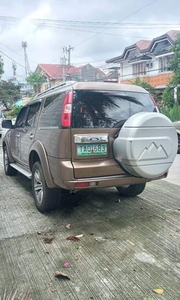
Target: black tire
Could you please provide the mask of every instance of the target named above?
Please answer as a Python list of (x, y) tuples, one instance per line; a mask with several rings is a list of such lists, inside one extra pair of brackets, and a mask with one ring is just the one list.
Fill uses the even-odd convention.
[(47, 184), (46, 183), (42, 168), (40, 162), (36, 162), (33, 167), (32, 172), (32, 191), (35, 203), (36, 206), (39, 212), (43, 213), (51, 211), (55, 209), (57, 209), (56, 208), (61, 197), (60, 189), (48, 188)]
[(176, 134), (178, 135), (178, 147), (177, 154), (180, 154), (180, 134)]
[(10, 162), (6, 146), (4, 146), (3, 149), (3, 157), (4, 171), (6, 175), (11, 176), (15, 176), (18, 172), (17, 170), (10, 166)]
[(143, 183), (141, 184), (129, 185), (119, 186), (121, 187), (116, 187), (116, 188), (121, 196), (128, 197), (133, 197), (138, 195), (144, 191), (146, 184), (147, 183)]

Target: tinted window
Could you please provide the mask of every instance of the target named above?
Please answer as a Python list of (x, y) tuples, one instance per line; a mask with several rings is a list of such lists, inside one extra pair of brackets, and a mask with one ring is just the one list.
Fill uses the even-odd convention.
[(47, 97), (44, 103), (44, 107), (42, 112), (41, 115), (40, 123), (40, 127), (60, 127), (61, 115), (61, 114), (63, 103), (64, 98), (66, 93), (64, 91), (63, 93), (54, 95)]
[(17, 117), (15, 125), (16, 127), (20, 127), (25, 126), (26, 123), (26, 119), (27, 115), (28, 107), (23, 107), (20, 111)]
[(130, 116), (138, 112), (147, 111), (153, 112), (154, 106), (149, 94), (143, 93), (128, 92), (116, 91), (90, 91), (78, 90), (74, 92), (73, 107), (73, 111), (72, 128), (77, 128), (106, 127), (106, 128), (117, 127), (121, 126)]
[(37, 117), (38, 112), (40, 107), (40, 102), (36, 103), (32, 105), (29, 106), (29, 109), (26, 124), (27, 122), (27, 126), (33, 127), (36, 119)]

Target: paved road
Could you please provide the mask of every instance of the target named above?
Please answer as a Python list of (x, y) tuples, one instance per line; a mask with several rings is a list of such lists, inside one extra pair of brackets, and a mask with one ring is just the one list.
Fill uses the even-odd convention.
[(178, 185), (180, 185), (180, 154), (178, 155), (177, 155), (174, 162), (169, 171), (168, 176), (165, 180), (165, 181)]
[[(0, 149), (0, 259), (0, 299), (5, 288), (9, 291), (17, 289), (18, 296), (22, 293), (34, 300), (78, 299), (83, 300), (94, 299), (143, 300), (147, 299), (162, 300), (180, 300), (180, 294), (179, 284), (180, 276), (180, 186), (164, 180), (149, 183), (145, 191), (138, 197), (126, 199), (120, 198), (115, 188), (81, 192), (73, 196), (64, 198), (61, 208), (50, 214), (40, 214), (35, 208), (31, 193), (30, 181), (21, 175), (14, 177), (6, 177), (3, 172), (2, 161), (2, 149)], [(55, 278), (55, 271), (60, 271), (66, 274), (71, 279)], [(66, 240), (68, 236), (74, 236), (83, 234), (79, 241)], [(164, 289), (164, 295), (157, 295), (152, 291), (158, 288)], [(169, 180), (173, 175), (173, 168), (177, 171), (175, 164), (170, 173)], [(62, 268), (65, 262), (70, 263), (69, 268)], [(66, 228), (66, 224), (70, 224), (70, 229)]]

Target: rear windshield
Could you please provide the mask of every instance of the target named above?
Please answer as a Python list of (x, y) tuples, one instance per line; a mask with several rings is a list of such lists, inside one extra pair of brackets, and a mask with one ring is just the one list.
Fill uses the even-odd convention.
[(126, 120), (131, 116), (136, 113), (145, 111), (146, 112), (152, 112), (154, 109), (154, 105), (149, 94), (147, 93), (126, 92), (118, 91), (103, 91), (75, 90), (74, 93), (73, 104), (72, 127), (75, 128), (104, 128), (121, 127)]

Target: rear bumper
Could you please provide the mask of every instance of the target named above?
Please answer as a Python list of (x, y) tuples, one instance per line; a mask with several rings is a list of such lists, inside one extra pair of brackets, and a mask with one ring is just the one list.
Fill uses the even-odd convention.
[[(165, 178), (167, 175), (167, 173), (160, 177), (154, 179), (150, 179), (132, 176), (131, 174), (126, 173), (115, 175), (99, 176), (93, 177), (80, 178), (78, 179), (74, 177), (74, 172), (72, 164), (68, 159), (67, 161), (54, 159), (50, 159), (51, 172), (53, 180), (54, 183), (56, 187), (60, 187), (64, 189), (71, 190), (71, 191), (76, 190), (92, 188), (98, 188), (115, 187), (125, 185), (130, 185), (143, 183), (158, 179)], [(88, 169), (86, 169), (86, 174), (88, 174)], [(90, 176), (90, 171), (89, 174)]]
[[(69, 181), (64, 181), (63, 184), (65, 189), (72, 190), (92, 188), (99, 188), (114, 187), (124, 185), (130, 185), (144, 183), (152, 180), (149, 179), (133, 177), (129, 175), (120, 175), (118, 176), (98, 177), (92, 178), (88, 178), (80, 179), (76, 180), (76, 179)], [(89, 186), (81, 187), (80, 185), (84, 183), (89, 183)]]

